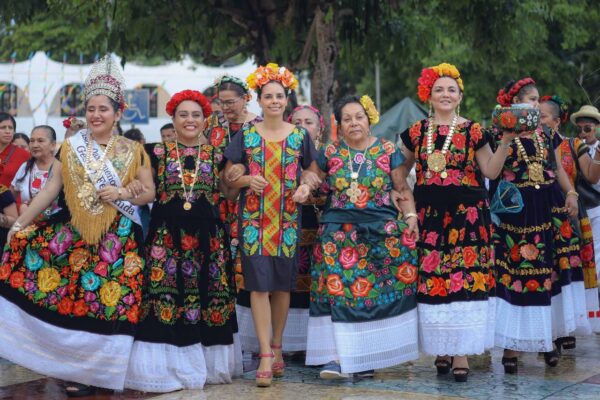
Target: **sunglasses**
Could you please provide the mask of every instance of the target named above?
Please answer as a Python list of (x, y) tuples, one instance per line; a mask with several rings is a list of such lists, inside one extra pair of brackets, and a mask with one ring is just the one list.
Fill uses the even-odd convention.
[(578, 132), (590, 133), (591, 132), (596, 129), (595, 128), (595, 127), (588, 125), (584, 126), (578, 126)]

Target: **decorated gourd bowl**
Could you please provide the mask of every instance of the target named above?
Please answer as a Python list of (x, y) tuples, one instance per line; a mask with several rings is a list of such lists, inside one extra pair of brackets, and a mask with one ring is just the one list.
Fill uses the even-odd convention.
[(499, 130), (504, 130), (513, 131), (516, 133), (520, 133), (532, 131), (536, 129), (539, 123), (539, 110), (527, 104), (515, 104), (510, 107), (496, 107), (492, 113), (492, 125)]

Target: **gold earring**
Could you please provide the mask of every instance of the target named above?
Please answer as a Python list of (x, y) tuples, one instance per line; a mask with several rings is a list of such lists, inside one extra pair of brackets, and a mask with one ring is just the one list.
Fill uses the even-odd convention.
[(456, 112), (457, 117), (460, 117), (460, 103), (457, 107)]
[(432, 105), (430, 101), (429, 104), (428, 117), (431, 118), (433, 114)]

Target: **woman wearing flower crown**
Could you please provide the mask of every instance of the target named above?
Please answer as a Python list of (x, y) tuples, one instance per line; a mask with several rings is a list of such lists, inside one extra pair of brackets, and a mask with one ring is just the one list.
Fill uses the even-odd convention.
[[(398, 170), (403, 160), (401, 153), (392, 143), (369, 135), (371, 126), (378, 122), (379, 116), (374, 104), (368, 96), (351, 96), (343, 97), (335, 107), (335, 115), (343, 140), (324, 146), (319, 155), (317, 172), (325, 181), (323, 187), (328, 196), (321, 219), (313, 255), (310, 307), (307, 339), (306, 364), (311, 365), (325, 365), (319, 373), (322, 379), (346, 378), (355, 373), (363, 377), (373, 376), (374, 369), (385, 368), (418, 358), (417, 316), (415, 295), (417, 275), (415, 241), (417, 237), (417, 225), (414, 204), (410, 190), (404, 195), (408, 198), (400, 204), (405, 220), (397, 219), (398, 212), (391, 197), (392, 189), (405, 187)], [(309, 193), (302, 185), (298, 200), (304, 200)]]
[[(318, 227), (318, 217), (322, 210), (325, 198), (321, 196), (314, 197), (310, 196), (309, 200), (302, 205), (301, 218), (301, 230), (298, 251), (298, 271), (296, 279), (296, 288), (291, 292), (290, 307), (282, 339), (282, 352), (287, 353), (302, 352), (306, 350), (307, 329), (309, 309), (310, 274), (312, 259), (312, 252)], [(237, 311), (243, 350), (255, 352), (259, 351), (259, 346), (250, 310), (249, 297), (249, 292), (242, 289), (239, 293), (236, 307)], [(289, 122), (305, 129), (318, 149), (324, 129), (323, 117), (317, 108), (307, 105), (302, 105), (295, 108), (288, 117)], [(243, 278), (240, 269), (236, 280), (243, 285)]]
[[(588, 182), (597, 182), (600, 178), (600, 164), (594, 164), (588, 153), (588, 146), (578, 138), (567, 138), (561, 135), (559, 130), (563, 124), (569, 120), (568, 106), (559, 96), (543, 96), (540, 100), (540, 122), (553, 131), (555, 135), (559, 135), (562, 140), (558, 148), (560, 162), (567, 175), (572, 186), (579, 192), (577, 183)], [(579, 214), (576, 218), (571, 220), (576, 228), (575, 231), (578, 235), (580, 243), (580, 258), (582, 263), (586, 305), (590, 323), (591, 331), (600, 332), (600, 319), (594, 316), (600, 315), (594, 246), (594, 241), (592, 235), (592, 228), (584, 206), (579, 202)], [(565, 349), (572, 349), (576, 347), (576, 339), (573, 335), (562, 338), (558, 338), (555, 342), (558, 350)], [(571, 279), (578, 280), (578, 274)]]
[(408, 170), (416, 162), (416, 183), (414, 191), (421, 235), (418, 243), (419, 259), (418, 307), (421, 350), (428, 354), (437, 355), (435, 362), (438, 374), (446, 374), (452, 369), (455, 381), (467, 381), (469, 370), (467, 355), (483, 353), (485, 349), (493, 346), (494, 303), (490, 295), (495, 285), (493, 274), (493, 253), (491, 245), (491, 220), (484, 177), (495, 178), (500, 172), (507, 153), (506, 147), (511, 138), (508, 134), (503, 148), (493, 154), (480, 124), (461, 117), (459, 111), (464, 91), (463, 81), (458, 70), (454, 65), (443, 63), (423, 70), (418, 80), (418, 95), (421, 101), (430, 105), (430, 117), (415, 123), (401, 135), (405, 148)]
[(147, 277), (144, 283), (141, 319), (136, 335), (125, 387), (146, 392), (167, 392), (182, 389), (201, 389), (205, 384), (230, 383), (233, 376), (241, 373), (241, 352), (234, 347), (234, 334), (237, 329), (235, 314), (235, 285), (228, 240), (225, 229), (216, 212), (215, 204), (220, 198), (220, 186), (218, 149), (207, 143), (202, 133), (205, 127), (205, 119), (211, 115), (211, 107), (207, 98), (198, 91), (185, 90), (174, 95), (167, 104), (166, 111), (172, 116), (176, 134), (175, 141), (154, 145), (150, 155), (155, 177), (157, 197), (152, 210), (150, 231), (146, 246), (146, 265)]
[(290, 293), (295, 284), (300, 211), (292, 197), (298, 185), (301, 170), (309, 167), (315, 158), (315, 151), (310, 137), (305, 130), (283, 121), (283, 115), (288, 99), (289, 91), (295, 89), (298, 83), (292, 72), (273, 63), (260, 67), (247, 78), (248, 85), (257, 92), (258, 101), (264, 113), (264, 121), (249, 124), (234, 138), (225, 151), (227, 161), (226, 176), (235, 164), (242, 163), (248, 168), (247, 174), (230, 183), (232, 187), (242, 189), (239, 208), (240, 249), (245, 288), (250, 292), (252, 314), (260, 349), (260, 364), (256, 373), (257, 386), (270, 386), (272, 376), (282, 376), (285, 368), (281, 351), (282, 337), (290, 302)]
[[(124, 110), (123, 81), (117, 65), (108, 55), (94, 64), (85, 84), (85, 106), (88, 129), (80, 131), (63, 144), (59, 162), (55, 162), (52, 176), (11, 228), (9, 250), (4, 254), (0, 268), (0, 334), (4, 341), (0, 349), (0, 356), (45, 375), (76, 382), (66, 386), (67, 394), (77, 396), (89, 394), (94, 390), (88, 385), (114, 389), (123, 389), (134, 332), (138, 322), (144, 261), (140, 254), (142, 231), (136, 208), (153, 200), (155, 192), (149, 160), (142, 146), (125, 138), (113, 135), (113, 128)], [(61, 211), (52, 215), (44, 225), (30, 224), (58, 195)]]
[[(552, 138), (539, 126), (536, 130), (519, 134), (509, 146), (501, 177), (490, 183), (490, 190), (493, 194), (501, 179), (517, 186), (523, 201), (523, 209), (518, 213), (499, 213), (500, 222), (494, 234), (495, 262), (497, 281), (497, 295), (495, 345), (505, 349), (502, 361), (506, 373), (516, 373), (518, 369), (518, 352), (544, 352), (545, 362), (550, 366), (556, 366), (559, 360), (559, 352), (553, 348), (553, 339), (566, 336), (578, 328), (589, 329), (589, 323), (579, 310), (585, 310), (583, 291), (582, 272), (578, 240), (569, 221), (568, 214), (574, 217), (578, 213), (577, 197), (554, 151), (561, 141), (557, 134)], [(511, 81), (498, 93), (497, 100), (501, 106), (508, 107), (517, 103), (539, 108), (539, 94), (533, 79), (528, 77), (515, 81)], [(510, 131), (497, 133), (496, 141), (503, 141)]]
[[(206, 132), (209, 142), (219, 150), (216, 154), (220, 167), (225, 166), (226, 160), (223, 156), (223, 152), (233, 138), (240, 134), (246, 125), (262, 121), (262, 117), (248, 111), (246, 106), (252, 97), (247, 83), (239, 78), (229, 75), (225, 75), (218, 78), (214, 83), (221, 106), (223, 112), (214, 112), (208, 120), (208, 125)], [(219, 214), (227, 229), (230, 239), (232, 259), (234, 263), (236, 284), (238, 291), (238, 297), (236, 306), (238, 323), (240, 328), (239, 336), (243, 351), (258, 351), (258, 343), (254, 331), (250, 306), (250, 293), (244, 289), (244, 283), (238, 246), (239, 242), (238, 235), (238, 204), (237, 199), (231, 200), (222, 195), (218, 203)], [(230, 181), (236, 180), (245, 173), (245, 168), (241, 163), (231, 169), (228, 177)]]

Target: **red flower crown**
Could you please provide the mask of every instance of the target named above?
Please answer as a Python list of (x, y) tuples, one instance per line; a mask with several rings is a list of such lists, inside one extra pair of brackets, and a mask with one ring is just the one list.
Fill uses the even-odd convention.
[(505, 107), (510, 107), (513, 99), (524, 86), (529, 85), (534, 85), (537, 83), (530, 77), (526, 77), (517, 81), (506, 91), (506, 87), (501, 89), (498, 93), (496, 101), (502, 106)]
[(173, 116), (178, 105), (182, 102), (188, 100), (198, 103), (201, 107), (205, 118), (212, 114), (212, 108), (209, 100), (201, 92), (193, 90), (184, 90), (173, 95), (169, 101), (166, 106), (166, 111), (169, 116)]

